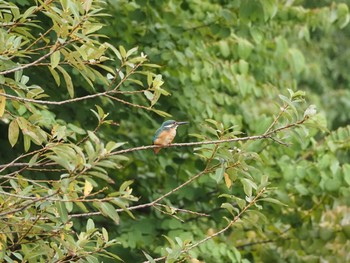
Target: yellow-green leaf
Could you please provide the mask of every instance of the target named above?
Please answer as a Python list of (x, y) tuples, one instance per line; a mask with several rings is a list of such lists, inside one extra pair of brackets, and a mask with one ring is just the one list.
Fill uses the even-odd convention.
[(126, 51), (124, 47), (123, 46), (119, 46), (119, 50), (121, 55), (123, 59), (125, 59), (127, 55), (126, 56)]
[(224, 176), (225, 183), (227, 187), (227, 188), (231, 188), (232, 184), (232, 181), (227, 173), (225, 171)]
[(24, 147), (25, 153), (26, 151), (27, 153), (30, 148), (31, 144), (31, 140), (29, 136), (28, 135), (24, 135), (23, 137), (24, 143)]
[[(5, 109), (6, 101), (6, 97), (2, 96), (0, 96), (0, 117), (2, 117), (4, 113)], [(2, 89), (0, 89), (0, 93), (4, 93), (6, 92)]]
[(60, 51), (55, 51), (52, 55), (51, 53), (50, 60), (51, 66), (53, 69), (57, 67), (60, 61), (60, 55), (61, 57)]
[(87, 180), (85, 180), (84, 191), (84, 197), (88, 196), (91, 192), (93, 188), (92, 184)]
[(152, 109), (152, 111), (161, 116), (166, 117), (170, 117), (173, 115), (171, 115), (166, 112), (160, 110)]
[(54, 68), (48, 67), (57, 85), (60, 86), (60, 77), (56, 70), (52, 69)]
[(10, 143), (12, 147), (16, 144), (19, 136), (19, 127), (16, 119), (10, 123), (8, 133), (8, 138)]

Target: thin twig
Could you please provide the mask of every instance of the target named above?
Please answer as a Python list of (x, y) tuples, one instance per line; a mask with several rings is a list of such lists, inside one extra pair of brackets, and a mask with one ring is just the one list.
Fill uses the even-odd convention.
[[(56, 47), (46, 54), (42, 56), (36, 60), (27, 64), (24, 64), (14, 68), (8, 70), (2, 71), (0, 71), (0, 75), (4, 75), (8, 74), (21, 70), (28, 68), (35, 65), (45, 59), (49, 57), (55, 52), (66, 45), (69, 44), (69, 41), (63, 44), (61, 44), (57, 41), (55, 45), (56, 45)], [(3, 96), (5, 95), (1, 94), (0, 95), (4, 95)]]
[[(220, 140), (204, 141), (197, 142), (181, 143), (175, 143), (167, 145), (162, 146), (162, 148), (174, 147), (193, 146), (216, 144), (218, 144), (232, 142), (246, 141), (251, 140), (258, 140), (270, 138), (276, 133), (281, 131), (284, 130), (300, 125), (306, 121), (306, 118), (303, 119), (297, 122), (280, 127), (261, 135), (258, 135), (242, 137), (233, 138)], [(121, 150), (110, 153), (109, 155), (115, 155), (127, 153), (131, 152), (136, 151), (151, 149), (155, 148), (160, 146), (152, 145), (149, 145), (145, 146), (140, 146), (138, 147)], [(279, 141), (280, 145), (285, 143)]]
[[(159, 202), (165, 198), (189, 184), (193, 181), (205, 174), (210, 172), (214, 169), (221, 165), (219, 164), (217, 165), (212, 166), (214, 167), (204, 169), (204, 170), (194, 176), (182, 184), (163, 195), (153, 201), (146, 203), (129, 207), (125, 209), (129, 211), (151, 207), (158, 205), (158, 201)], [(103, 213), (99, 212), (92, 212), (88, 213), (85, 213), (70, 215), (70, 218), (83, 217), (88, 217), (93, 216), (100, 215)], [(116, 209), (117, 212), (122, 212), (126, 210), (124, 209), (119, 208), (121, 209)]]
[(4, 216), (5, 215), (13, 214), (17, 212), (23, 211), (24, 210), (31, 205), (35, 203), (46, 199), (57, 194), (58, 194), (59, 191), (55, 191), (54, 193), (40, 198), (37, 198), (37, 199), (30, 202), (29, 202), (21, 207), (5, 212), (0, 213), (0, 217)]
[(177, 208), (175, 207), (162, 204), (155, 204), (155, 206), (160, 206), (165, 208), (169, 208), (173, 210), (174, 212), (178, 212), (187, 213), (199, 216), (209, 217), (209, 215), (204, 213), (197, 212), (185, 209)]
[[(262, 188), (257, 194), (252, 201), (247, 204), (240, 212), (240, 213), (231, 220), (226, 227), (225, 227), (219, 231), (214, 233), (215, 234), (210, 235), (195, 243), (190, 246), (187, 247), (181, 251), (181, 254), (186, 253), (194, 248), (199, 246), (209, 240), (225, 232), (237, 222), (247, 210), (257, 202), (261, 195), (265, 192), (266, 188)], [(159, 261), (164, 260), (168, 257), (166, 256), (165, 256), (153, 259), (155, 262)], [(142, 263), (150, 263), (150, 261), (145, 261)]]
[(147, 110), (151, 110), (151, 107), (147, 106), (140, 105), (131, 103), (127, 101), (121, 99), (107, 94), (103, 95), (111, 99), (122, 103), (136, 108), (141, 108)]
[(164, 215), (168, 215), (176, 219), (177, 220), (178, 220), (183, 223), (184, 223), (184, 220), (183, 220), (173, 213), (168, 212), (164, 211), (161, 209), (156, 206), (158, 205), (153, 206), (155, 209), (161, 213), (166, 214)]
[(285, 104), (281, 109), (278, 115), (277, 116), (265, 132), (264, 134), (269, 133), (270, 131), (280, 118), (285, 111), (286, 111), (289, 106), (288, 104)]

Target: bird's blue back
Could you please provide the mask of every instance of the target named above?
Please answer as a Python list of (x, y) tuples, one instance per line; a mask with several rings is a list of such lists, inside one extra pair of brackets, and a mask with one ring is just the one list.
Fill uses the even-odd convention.
[(165, 127), (169, 125), (170, 125), (176, 122), (174, 121), (176, 120), (170, 120), (163, 122), (163, 123), (160, 128), (158, 128), (155, 134), (152, 139), (153, 144), (154, 142), (159, 136), (162, 131), (165, 130), (170, 129)]

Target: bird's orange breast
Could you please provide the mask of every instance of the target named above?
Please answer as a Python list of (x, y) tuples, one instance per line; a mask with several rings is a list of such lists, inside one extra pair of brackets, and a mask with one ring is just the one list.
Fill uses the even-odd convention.
[(171, 143), (175, 137), (176, 135), (176, 129), (168, 129), (170, 130), (165, 130), (161, 132), (156, 140), (154, 140), (154, 144), (157, 145), (167, 145)]

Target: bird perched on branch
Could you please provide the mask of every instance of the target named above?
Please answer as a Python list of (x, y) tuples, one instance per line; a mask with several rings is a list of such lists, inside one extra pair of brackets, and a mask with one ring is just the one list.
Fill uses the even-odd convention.
[(153, 138), (153, 144), (155, 145), (159, 145), (160, 147), (158, 147), (154, 148), (154, 152), (157, 154), (161, 149), (161, 145), (162, 146), (168, 145), (172, 142), (176, 135), (176, 130), (179, 125), (187, 124), (190, 122), (178, 122), (174, 120), (169, 120), (164, 122), (161, 126), (156, 132)]

